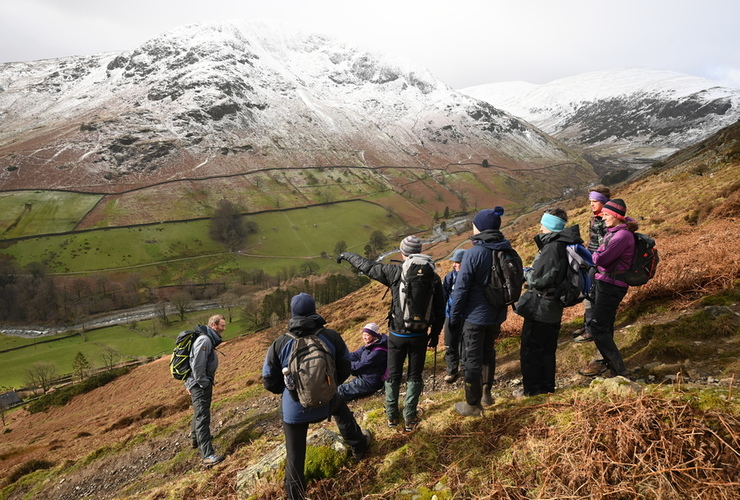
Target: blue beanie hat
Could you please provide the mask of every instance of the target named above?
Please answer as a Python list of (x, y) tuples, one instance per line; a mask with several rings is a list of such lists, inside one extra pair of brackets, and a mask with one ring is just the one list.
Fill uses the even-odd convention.
[(314, 298), (310, 295), (306, 293), (301, 293), (292, 297), (290, 305), (292, 317), (300, 316), (304, 317), (316, 314), (316, 308)]
[(480, 211), (473, 219), (473, 223), (479, 231), (491, 230), (492, 229), (496, 230), (500, 229), (501, 221), (501, 217), (504, 213), (503, 207), (497, 206), (493, 209), (485, 209)]

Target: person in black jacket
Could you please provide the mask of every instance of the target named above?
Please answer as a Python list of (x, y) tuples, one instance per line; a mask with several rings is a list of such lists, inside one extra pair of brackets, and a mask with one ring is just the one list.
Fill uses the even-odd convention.
[(461, 325), (463, 348), (463, 369), (465, 381), (465, 401), (456, 403), (455, 408), (458, 413), (464, 416), (481, 416), (483, 406), (493, 405), (491, 391), (494, 377), (496, 360), (495, 341), (500, 333), (500, 325), (505, 321), (507, 314), (507, 307), (495, 308), (486, 297), (484, 289), (490, 279), (494, 250), (503, 250), (512, 248), (510, 243), (499, 230), (504, 209), (500, 206), (493, 209), (482, 210), (473, 218), (473, 246), (464, 253), (452, 296), (449, 324), (454, 329)]
[(531, 268), (525, 268), (526, 290), (517, 303), (515, 309), (518, 314), (525, 317), (521, 335), (520, 360), (523, 382), (523, 390), (514, 392), (516, 396), (522, 395), (529, 396), (555, 392), (556, 353), (557, 343), (562, 319), (563, 307), (556, 294), (556, 288), (565, 280), (568, 261), (566, 246), (583, 243), (578, 225), (565, 228), (568, 217), (566, 211), (560, 208), (547, 209), (541, 219), (541, 233), (533, 238), (539, 250)]
[[(282, 369), (288, 367), (294, 339), (286, 334), (282, 334), (272, 343), (267, 352), (262, 370), (263, 384), (267, 390), (276, 394), (282, 394), (281, 414), (286, 442), (286, 450), (285, 485), (287, 497), (291, 500), (301, 500), (305, 498), (306, 485), (304, 473), (307, 435), (309, 424), (322, 421), (332, 416), (336, 422), (341, 436), (352, 450), (353, 456), (357, 459), (363, 458), (370, 445), (372, 434), (366, 429), (361, 429), (343, 398), (337, 394), (328, 404), (314, 408), (306, 408), (293, 398), (285, 385)], [(337, 331), (323, 327), (326, 323), (323, 317), (317, 314), (313, 297), (305, 292), (293, 297), (291, 301), (291, 318), (287, 328), (294, 336), (303, 336), (315, 333), (328, 345), (336, 362), (336, 375), (339, 384), (348, 378), (350, 372), (349, 352), (346, 345)]]
[[(441, 280), (435, 272), (434, 278), (431, 327), (423, 330), (409, 330), (404, 323), (402, 309), (399, 299), (399, 289), (403, 267), (396, 264), (385, 264), (373, 261), (351, 252), (344, 252), (338, 256), (337, 262), (345, 260), (369, 277), (383, 284), (391, 289), (391, 310), (389, 314), (388, 363), (388, 377), (385, 383), (386, 398), (385, 409), (389, 427), (398, 426), (400, 414), (398, 402), (404, 362), (408, 356), (407, 389), (403, 413), (406, 431), (410, 432), (416, 429), (420, 422), (417, 409), (419, 398), (423, 387), (422, 374), (425, 361), (427, 346), (433, 348), (437, 346), (439, 336), (445, 321), (445, 303)], [(400, 245), (403, 260), (422, 251), (422, 244), (418, 237), (412, 235), (405, 238)]]

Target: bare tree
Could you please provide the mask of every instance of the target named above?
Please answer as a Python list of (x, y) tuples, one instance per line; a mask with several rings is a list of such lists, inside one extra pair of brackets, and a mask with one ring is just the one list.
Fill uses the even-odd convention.
[(177, 311), (181, 321), (185, 321), (185, 315), (193, 301), (192, 297), (187, 291), (181, 291), (177, 292), (170, 297), (170, 303), (174, 306)]
[(221, 295), (219, 299), (220, 304), (227, 310), (228, 317), (227, 319), (228, 323), (233, 322), (233, 309), (238, 306), (240, 299), (238, 295), (231, 291), (229, 291)]
[(170, 321), (167, 315), (167, 302), (161, 301), (154, 305), (157, 316), (166, 326)]
[(113, 347), (106, 345), (98, 344), (100, 351), (100, 355), (102, 362), (102, 366), (109, 371), (112, 371), (115, 366), (121, 358), (121, 354), (118, 350)]
[(37, 387), (40, 387), (43, 391), (45, 393), (51, 388), (52, 382), (57, 373), (57, 364), (50, 362), (35, 362), (28, 370), (26, 376), (28, 385), (34, 389), (34, 393)]

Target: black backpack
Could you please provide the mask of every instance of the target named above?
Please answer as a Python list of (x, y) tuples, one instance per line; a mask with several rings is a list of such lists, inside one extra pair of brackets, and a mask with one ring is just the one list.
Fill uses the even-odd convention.
[(435, 279), (435, 267), (432, 258), (423, 254), (414, 254), (407, 257), (402, 266), (398, 300), (402, 310), (402, 316), (405, 328), (409, 330), (427, 330), (431, 324), (432, 320)]
[(558, 300), (563, 307), (568, 307), (576, 305), (580, 303), (585, 299), (592, 300), (593, 281), (590, 274), (592, 264), (586, 261), (578, 251), (579, 246), (586, 252), (588, 251), (582, 245), (566, 245), (566, 252), (568, 260), (565, 278), (556, 289), (556, 296)]
[(292, 377), (296, 388), (290, 392), (294, 399), (301, 403), (305, 408), (313, 408), (325, 405), (333, 399), (337, 392), (336, 362), (327, 344), (316, 333), (303, 336), (296, 336), (289, 332), (285, 334), (294, 339), (288, 365), (289, 373)]
[(187, 378), (191, 371), (189, 360), (193, 344), (196, 338), (201, 334), (200, 327), (196, 330), (186, 330), (179, 333), (176, 339), (174, 348), (170, 363), (170, 371), (172, 376), (177, 380), (183, 380)]
[(503, 308), (517, 302), (521, 294), (522, 288), (524, 281), (523, 266), (521, 258), (514, 249), (492, 250), (492, 264), (491, 271), (488, 283), (484, 290), (487, 299), (495, 308)]
[(638, 232), (634, 232), (635, 244), (635, 253), (630, 268), (624, 272), (609, 274), (613, 278), (624, 282), (631, 286), (640, 286), (645, 284), (654, 277), (660, 259), (655, 244), (655, 240), (649, 236)]

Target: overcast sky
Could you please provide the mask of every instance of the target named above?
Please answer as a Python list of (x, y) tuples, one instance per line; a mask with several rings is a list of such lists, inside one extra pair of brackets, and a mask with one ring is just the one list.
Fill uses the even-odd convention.
[(180, 25), (209, 20), (285, 20), (327, 33), (359, 46), (385, 52), (428, 70), (451, 87), (460, 88), (494, 82), (523, 81), (540, 84), (590, 71), (639, 66), (678, 71), (715, 80), (727, 86), (740, 88), (740, 0), (375, 0), (370, 2), (335, 0), (0, 0), (0, 63), (132, 50), (146, 41)]

